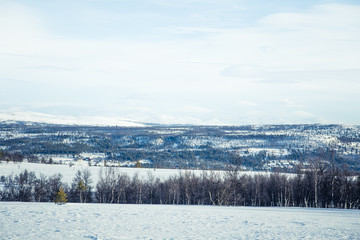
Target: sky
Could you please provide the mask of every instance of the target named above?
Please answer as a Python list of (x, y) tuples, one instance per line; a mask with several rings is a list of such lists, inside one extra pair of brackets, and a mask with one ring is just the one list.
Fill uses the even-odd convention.
[(20, 0), (14, 1), (0, 0), (0, 112), (19, 114), (31, 112), (59, 116), (97, 116), (163, 124), (219, 124), (223, 125), (264, 124), (321, 123), (360, 124), (360, 2), (347, 0), (338, 1), (316, 0), (309, 1), (221, 0), (86, 0), (70, 1)]

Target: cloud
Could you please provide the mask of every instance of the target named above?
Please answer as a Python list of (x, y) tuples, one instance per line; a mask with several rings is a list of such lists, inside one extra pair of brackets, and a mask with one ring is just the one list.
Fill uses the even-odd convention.
[(297, 103), (296, 103), (293, 101), (289, 99), (281, 99), (279, 102), (286, 105), (287, 106), (297, 108), (302, 108), (305, 106)]
[(232, 66), (223, 70), (222, 75), (235, 78), (247, 79), (254, 82), (272, 84), (300, 84), (306, 82), (316, 82), (320, 83), (329, 82), (348, 82), (357, 83), (359, 79), (358, 76), (360, 76), (360, 69), (339, 69), (317, 70), (291, 71), (280, 71), (276, 72), (253, 69), (254, 70), (249, 71), (247, 67), (241, 66)]
[(257, 103), (250, 101), (244, 100), (240, 100), (238, 101), (239, 105), (244, 106), (248, 106), (252, 107), (253, 106), (257, 106)]
[(46, 71), (48, 70), (56, 72), (61, 71), (75, 71), (76, 69), (77, 68), (66, 66), (59, 66), (43, 65), (38, 65), (36, 66), (30, 66), (27, 68), (32, 69), (37, 69)]
[(208, 113), (213, 111), (212, 109), (204, 107), (191, 105), (190, 106), (188, 105), (189, 106), (184, 106), (177, 109), (176, 110), (177, 112), (194, 113)]
[[(325, 124), (330, 122), (332, 121), (327, 120), (324, 118), (320, 117), (313, 113), (305, 111), (295, 111), (291, 113), (291, 117), (292, 116), (296, 118), (298, 123), (321, 123)], [(341, 123), (340, 121), (339, 123)]]
[(36, 49), (36, 51), (31, 50), (35, 50), (33, 44), (37, 41), (45, 38), (47, 34), (44, 34), (42, 20), (41, 18), (37, 17), (37, 13), (32, 9), (23, 5), (10, 2), (4, 2), (0, 3), (0, 30), (1, 28), (0, 37), (0, 51), (6, 54), (21, 55), (31, 55), (41, 49)]
[[(353, 30), (358, 27), (360, 23), (358, 22), (359, 16), (360, 6), (356, 5), (336, 4), (324, 4), (322, 5), (316, 5), (308, 10), (301, 12), (287, 12), (272, 14), (262, 18), (259, 22), (267, 28), (274, 28), (278, 30), (288, 30), (292, 31), (296, 30), (307, 31), (319, 29), (323, 30), (317, 34), (321, 35), (323, 31), (345, 32), (349, 30)], [(353, 34), (352, 32), (347, 34)]]
[[(174, 31), (207, 31), (207, 36), (199, 39), (195, 38), (153, 42), (149, 41), (138, 41), (132, 42), (118, 38), (91, 40), (80, 40), (52, 35), (47, 32), (40, 20), (33, 20), (32, 10), (25, 10), (13, 11), (5, 20), (13, 21), (19, 15), (22, 20), (13, 26), (13, 32), (7, 34), (6, 38), (11, 39), (7, 45), (2, 44), (3, 48), (11, 54), (29, 54), (37, 57), (31, 60), (13, 61), (17, 66), (30, 65), (34, 68), (44, 66), (73, 69), (78, 69), (71, 75), (62, 77), (62, 81), (70, 78), (89, 83), (104, 83), (104, 79), (112, 84), (116, 84), (115, 78), (120, 79), (131, 79), (146, 84), (145, 76), (153, 76), (152, 81), (166, 82), (170, 80), (176, 83), (179, 79), (202, 85), (202, 79), (216, 79), (216, 75), (240, 78), (249, 81), (281, 83), (298, 83), (311, 77), (315, 79), (324, 78), (335, 75), (328, 71), (335, 67), (341, 71), (348, 69), (356, 69), (358, 56), (353, 50), (357, 43), (352, 43), (353, 47), (346, 46), (342, 40), (331, 42), (339, 35), (343, 35), (343, 29), (335, 29), (331, 35), (330, 42), (318, 35), (314, 36), (313, 32), (324, 32), (324, 22), (333, 19), (333, 15), (338, 16), (337, 5), (315, 7), (307, 12), (301, 13), (284, 13), (274, 14), (264, 18), (252, 28), (241, 29), (185, 27), (177, 26), (167, 28)], [(283, 28), (286, 21), (293, 23), (285, 25), (291, 28), (291, 32), (279, 32), (267, 31), (272, 26)], [(207, 62), (222, 62), (231, 66), (211, 66)], [(321, 18), (322, 24), (307, 24), (314, 19)], [(195, 66), (189, 62), (197, 62), (204, 63), (203, 67)], [(342, 6), (341, 13), (352, 8)], [(349, 16), (344, 23), (351, 25)], [(29, 30), (23, 32), (23, 29), (32, 29), (30, 35)], [(305, 45), (302, 39), (309, 39)], [(38, 82), (42, 78), (35, 75)], [(189, 64), (180, 64), (187, 61)], [(184, 76), (177, 77), (178, 73)], [(321, 12), (319, 17), (316, 12)], [(44, 78), (50, 79), (45, 74)], [(331, 9), (326, 11), (322, 9)]]
[[(125, 17), (103, 8), (98, 15), (109, 13), (109, 19), (105, 19), (107, 28), (114, 29), (114, 33), (95, 36), (83, 34), (75, 35), (53, 29), (49, 17), (34, 6), (8, 3), (0, 3), (0, 72), (2, 79), (20, 79), (26, 82), (26, 90), (19, 90), (22, 94), (13, 97), (6, 93), (0, 96), (0, 102), (12, 101), (18, 104), (22, 102), (33, 104), (44, 102), (55, 105), (63, 102), (97, 107), (134, 117), (161, 120), (160, 114), (175, 121), (181, 115), (189, 121), (216, 119), (226, 122), (237, 122), (243, 115), (236, 113), (250, 107), (255, 108), (254, 121), (297, 121), (298, 117), (316, 119), (301, 113), (287, 114), (276, 110), (280, 107), (289, 112), (303, 111), (321, 115), (324, 107), (324, 96), (349, 99), (333, 107), (335, 113), (350, 102), (360, 102), (360, 96), (354, 92), (359, 89), (360, 61), (360, 8), (356, 5), (321, 5), (289, 12), (280, 12), (260, 17), (245, 24), (234, 16), (223, 17), (221, 12), (229, 12), (236, 2), (227, 1), (216, 17), (219, 23), (214, 23), (208, 13), (218, 10), (213, 6), (224, 4), (214, 1), (209, 3), (199, 0), (197, 6), (206, 5), (207, 9), (203, 11), (199, 8), (191, 9), (191, 4), (182, 12), (160, 13), (173, 20), (162, 24), (147, 22), (148, 32), (134, 24), (133, 32), (117, 25), (118, 20)], [(11, 93), (16, 93), (21, 85), (0, 80)], [(210, 17), (209, 21), (200, 20), (193, 23), (182, 17), (190, 15), (194, 18)], [(88, 26), (75, 21), (74, 29)], [(141, 9), (150, 15), (159, 13)], [(272, 112), (278, 113), (279, 118), (270, 116)], [(161, 0), (158, 4), (168, 4)], [(177, 2), (172, 6), (185, 3)], [(233, 26), (228, 22), (237, 22)], [(339, 119), (335, 114), (333, 119)]]

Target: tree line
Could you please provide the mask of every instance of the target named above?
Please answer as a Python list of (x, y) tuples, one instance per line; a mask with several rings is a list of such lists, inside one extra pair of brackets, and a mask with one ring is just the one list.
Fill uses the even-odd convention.
[(53, 202), (60, 188), (64, 189), (69, 202), (94, 203), (148, 204), (175, 204), (198, 205), (255, 206), (304, 207), (339, 208), (360, 209), (360, 176), (352, 176), (346, 168), (331, 167), (320, 161), (313, 161), (311, 169), (303, 171), (299, 168), (298, 173), (293, 175), (277, 173), (247, 175), (241, 173), (237, 168), (222, 173), (209, 171), (205, 171), (198, 175), (191, 171), (181, 172), (164, 180), (157, 179), (150, 170), (146, 178), (141, 178), (137, 173), (131, 177), (125, 173), (118, 172), (116, 168), (105, 168), (99, 172), (99, 181), (93, 184), (89, 170), (78, 171), (70, 184), (63, 183), (61, 173), (49, 177), (42, 175), (38, 178), (35, 173), (26, 170), (18, 175), (1, 176), (0, 201)]

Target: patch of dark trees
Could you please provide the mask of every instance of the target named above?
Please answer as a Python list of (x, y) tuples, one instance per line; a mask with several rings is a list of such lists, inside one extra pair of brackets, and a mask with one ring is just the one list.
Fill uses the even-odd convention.
[(13, 162), (22, 162), (24, 159), (24, 155), (20, 153), (13, 153), (6, 151), (1, 151), (0, 149), (0, 161), (4, 161), (8, 162), (12, 161)]
[(224, 172), (204, 171), (200, 174), (189, 171), (179, 173), (164, 180), (155, 177), (150, 169), (146, 178), (142, 178), (136, 174), (131, 177), (125, 173), (119, 171), (115, 168), (105, 168), (99, 174), (99, 181), (93, 185), (89, 170), (78, 171), (70, 184), (62, 182), (60, 173), (46, 178), (43, 174), (39, 177), (33, 172), (25, 171), (17, 175), (1, 176), (0, 201), (53, 202), (56, 193), (60, 187), (64, 188), (70, 202), (96, 203), (146, 204), (222, 205), (227, 206), (264, 206), (333, 208), (360, 209), (360, 176), (353, 176), (346, 167), (340, 168), (331, 166), (321, 161), (313, 161), (310, 169), (304, 170), (299, 169), (297, 174), (270, 173), (247, 175), (235, 169)]
[(21, 153), (16, 152), (14, 153), (6, 151), (1, 151), (0, 149), (0, 161), (6, 162), (9, 163), (9, 162), (20, 163), (24, 161), (26, 159), (28, 162), (33, 163), (55, 164), (57, 164), (58, 163), (54, 162), (52, 158), (45, 159), (44, 157), (39, 157), (35, 155), (29, 154), (25, 155)]

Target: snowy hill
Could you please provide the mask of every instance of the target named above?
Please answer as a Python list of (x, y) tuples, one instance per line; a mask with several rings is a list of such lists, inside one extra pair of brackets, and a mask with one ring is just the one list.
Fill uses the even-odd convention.
[(54, 115), (35, 112), (25, 111), (14, 111), (10, 112), (0, 112), (0, 122), (31, 122), (42, 123), (55, 124), (78, 125), (103, 126), (115, 126), (138, 127), (142, 127), (146, 125), (136, 121), (125, 119), (110, 117), (83, 116), (79, 117), (63, 115)]

